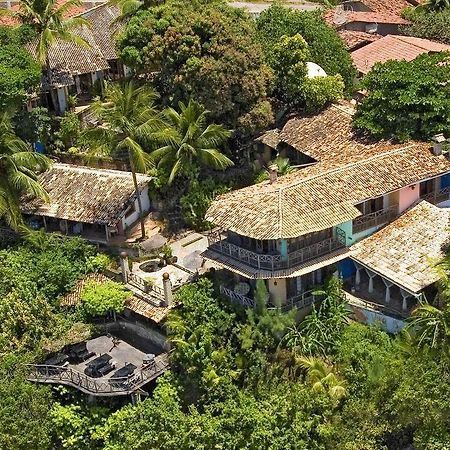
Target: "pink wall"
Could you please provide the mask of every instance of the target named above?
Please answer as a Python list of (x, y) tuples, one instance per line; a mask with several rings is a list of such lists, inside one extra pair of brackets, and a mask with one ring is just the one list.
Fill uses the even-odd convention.
[(400, 213), (404, 211), (416, 201), (419, 199), (420, 191), (419, 184), (403, 188), (399, 192), (399, 211)]

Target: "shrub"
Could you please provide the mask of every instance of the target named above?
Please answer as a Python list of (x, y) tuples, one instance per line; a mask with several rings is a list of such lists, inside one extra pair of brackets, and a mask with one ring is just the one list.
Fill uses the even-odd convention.
[(226, 185), (216, 183), (211, 179), (201, 182), (193, 182), (188, 193), (181, 198), (180, 203), (182, 207), (182, 212), (183, 218), (188, 225), (199, 231), (203, 231), (211, 228), (211, 224), (205, 220), (205, 214), (215, 197), (230, 190)]

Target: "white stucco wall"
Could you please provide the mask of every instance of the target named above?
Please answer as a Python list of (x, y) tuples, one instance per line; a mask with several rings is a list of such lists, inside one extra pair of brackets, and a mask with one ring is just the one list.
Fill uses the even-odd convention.
[(375, 324), (379, 325), (382, 329), (390, 333), (394, 334), (400, 332), (406, 325), (405, 321), (392, 317), (385, 315), (380, 312), (367, 309), (353, 305), (349, 305), (349, 307), (353, 313), (357, 321), (363, 323), (370, 325)]
[[(139, 219), (139, 211), (137, 198), (134, 203), (134, 207), (135, 211), (131, 214), (126, 217), (122, 217), (122, 224), (125, 230), (126, 229), (135, 222)], [(141, 201), (144, 214), (149, 212), (150, 208), (150, 202), (148, 190), (147, 186), (140, 194)]]

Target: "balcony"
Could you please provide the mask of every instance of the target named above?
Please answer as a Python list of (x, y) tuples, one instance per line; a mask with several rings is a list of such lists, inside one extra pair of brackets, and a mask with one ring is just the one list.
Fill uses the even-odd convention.
[(437, 204), (450, 199), (450, 187), (446, 187), (438, 191), (434, 191), (430, 193), (423, 195), (420, 196), (420, 199), (436, 205)]
[[(305, 292), (288, 298), (285, 304), (277, 306), (269, 302), (268, 309), (275, 309), (279, 307), (283, 313), (295, 308), (298, 309), (302, 309), (321, 300), (322, 296), (314, 295), (313, 290), (310, 290)], [(232, 301), (239, 304), (244, 307), (249, 308), (256, 308), (256, 301), (252, 298), (243, 295), (221, 285), (220, 288), (220, 293)]]
[(353, 233), (356, 233), (372, 228), (389, 223), (393, 220), (398, 216), (398, 205), (395, 205), (388, 208), (373, 212), (374, 213), (367, 214), (354, 219), (353, 224)]
[(238, 246), (229, 242), (228, 239), (222, 239), (221, 232), (212, 232), (208, 237), (209, 249), (243, 263), (253, 268), (263, 270), (269, 270), (271, 271), (291, 268), (324, 255), (329, 254), (334, 251), (345, 247), (345, 234), (342, 230), (336, 229), (336, 237), (332, 237), (289, 253), (286, 257), (279, 254), (267, 254), (257, 253)]

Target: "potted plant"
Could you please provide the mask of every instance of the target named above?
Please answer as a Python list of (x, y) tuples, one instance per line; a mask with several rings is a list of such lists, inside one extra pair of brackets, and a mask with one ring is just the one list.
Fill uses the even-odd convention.
[(154, 284), (153, 280), (149, 279), (145, 279), (144, 282), (144, 292), (149, 293), (151, 291)]
[(173, 253), (172, 249), (168, 244), (164, 244), (163, 248), (162, 246), (162, 251), (163, 257), (166, 263), (167, 264), (171, 264), (176, 263), (178, 257), (174, 256), (173, 257)]

